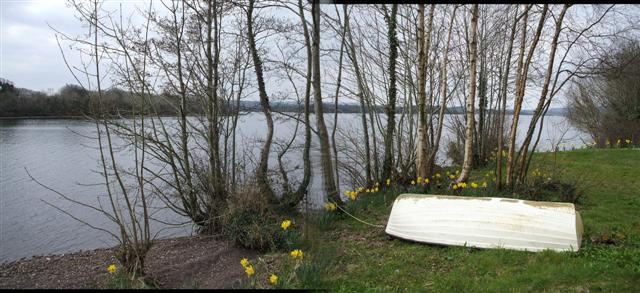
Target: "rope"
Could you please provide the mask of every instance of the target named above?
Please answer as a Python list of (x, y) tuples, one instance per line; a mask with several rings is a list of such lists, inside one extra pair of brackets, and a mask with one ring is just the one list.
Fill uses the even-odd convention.
[(385, 226), (373, 224), (369, 223), (354, 216), (349, 213), (337, 204), (335, 202), (331, 201), (334, 204), (343, 212), (354, 219), (358, 221), (367, 225), (379, 228), (385, 228)]

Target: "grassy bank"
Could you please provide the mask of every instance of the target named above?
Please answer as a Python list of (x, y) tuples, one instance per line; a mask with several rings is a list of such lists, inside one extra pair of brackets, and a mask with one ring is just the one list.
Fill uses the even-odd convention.
[[(417, 189), (417, 187), (392, 187), (373, 194), (364, 194), (346, 207), (354, 216), (375, 226), (371, 226), (347, 216), (328, 213), (318, 221), (319, 245), (330, 260), (324, 269), (317, 271), (322, 274), (322, 284), (336, 291), (388, 290), (401, 291), (549, 291), (640, 291), (640, 161), (640, 150), (582, 150), (557, 153), (542, 153), (535, 155), (533, 168), (539, 168), (544, 175), (577, 186), (581, 196), (576, 205), (582, 216), (585, 231), (582, 248), (576, 253), (561, 253), (550, 251), (538, 253), (493, 249), (484, 250), (460, 247), (446, 247), (414, 243), (390, 238), (383, 232), (394, 198), (401, 193)], [(475, 170), (472, 179), (478, 182), (485, 180), (487, 170)], [(485, 195), (477, 188), (464, 195)], [(490, 187), (484, 192), (494, 196), (508, 196), (489, 191)], [(546, 199), (553, 199), (552, 191)]]

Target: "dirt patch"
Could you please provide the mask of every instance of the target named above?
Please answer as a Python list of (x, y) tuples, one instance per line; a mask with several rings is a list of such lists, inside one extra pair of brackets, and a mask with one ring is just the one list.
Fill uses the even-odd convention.
[[(240, 282), (245, 276), (239, 261), (242, 257), (253, 258), (257, 254), (251, 251), (237, 248), (226, 242), (218, 240), (212, 237), (192, 236), (158, 240), (149, 252), (146, 262), (146, 274), (156, 282), (162, 288), (238, 288)], [(109, 264), (118, 263), (113, 255), (112, 248), (108, 248), (67, 254), (44, 256), (37, 256), (30, 259), (8, 263), (0, 266), (0, 288), (103, 288), (109, 277), (106, 268)]]
[(246, 277), (239, 260), (244, 257), (251, 259), (257, 254), (248, 250), (236, 248), (229, 243), (221, 241), (211, 237), (185, 237), (170, 239), (161, 242), (154, 246), (150, 252), (147, 268), (147, 274), (158, 282), (162, 288), (237, 288), (241, 280)]

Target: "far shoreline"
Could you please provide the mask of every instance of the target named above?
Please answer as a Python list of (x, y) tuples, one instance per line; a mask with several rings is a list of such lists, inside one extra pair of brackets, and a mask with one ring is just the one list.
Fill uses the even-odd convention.
[[(44, 120), (48, 119), (53, 120), (86, 120), (87, 117), (83, 116), (14, 116), (0, 116), (0, 120)], [(543, 116), (555, 116), (566, 117), (566, 114), (558, 113), (548, 113)], [(534, 113), (524, 112), (528, 110), (523, 110), (520, 116), (533, 116)], [(164, 115), (160, 115), (159, 118), (177, 118), (180, 116)], [(338, 114), (361, 114), (358, 112), (338, 112)], [(462, 115), (465, 113), (444, 113), (450, 115)], [(285, 113), (299, 113), (294, 111), (279, 111)], [(187, 115), (187, 117), (195, 117), (202, 116), (204, 115)], [(332, 114), (336, 113), (330, 112), (324, 112), (325, 115)], [(123, 116), (123, 118), (130, 119), (134, 117)], [(247, 111), (249, 112), (262, 113), (259, 111)], [(314, 112), (309, 114), (314, 115)], [(508, 116), (512, 114), (507, 113)], [(154, 118), (159, 116), (155, 115)], [(273, 112), (277, 114), (279, 112)], [(400, 113), (395, 115), (401, 115)], [(148, 118), (151, 115), (147, 115)], [(114, 117), (109, 117), (112, 118), (118, 118)]]

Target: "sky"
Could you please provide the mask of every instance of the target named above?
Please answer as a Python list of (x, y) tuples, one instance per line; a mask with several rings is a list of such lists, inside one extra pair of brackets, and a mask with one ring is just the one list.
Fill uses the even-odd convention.
[[(74, 10), (69, 7), (66, 0), (0, 0), (0, 76), (11, 81), (18, 87), (47, 92), (56, 91), (65, 84), (76, 83), (66, 66), (55, 38), (55, 32), (51, 27), (72, 36), (88, 33), (88, 28), (83, 26), (79, 20), (74, 16)], [(121, 4), (132, 6), (145, 1), (133, 0), (131, 1), (107, 1), (105, 5), (112, 6)], [(79, 57), (64, 46), (70, 64), (79, 64)]]
[[(0, 0), (0, 77), (10, 80), (18, 87), (53, 93), (66, 84), (76, 83), (75, 79), (66, 66), (56, 40), (54, 28), (70, 36), (76, 36), (88, 33), (88, 28), (76, 18), (74, 9), (68, 6), (67, 0)], [(142, 0), (106, 0), (102, 7), (116, 10), (120, 4), (125, 11), (135, 11), (134, 6), (149, 2)], [(69, 49), (68, 45), (62, 43), (66, 58), (70, 64), (80, 64), (79, 54)]]

